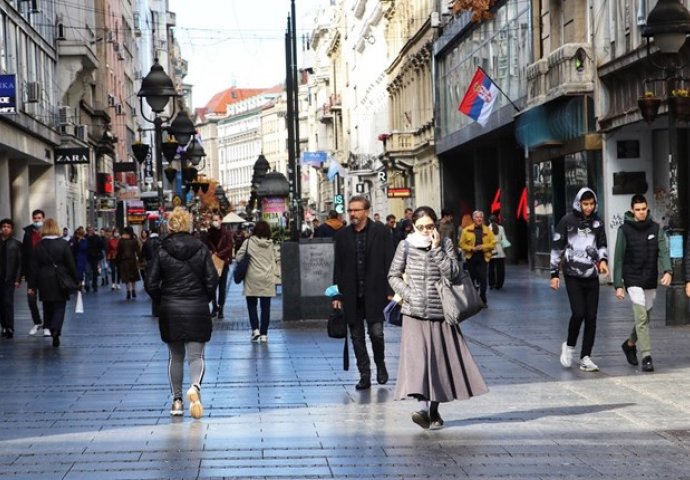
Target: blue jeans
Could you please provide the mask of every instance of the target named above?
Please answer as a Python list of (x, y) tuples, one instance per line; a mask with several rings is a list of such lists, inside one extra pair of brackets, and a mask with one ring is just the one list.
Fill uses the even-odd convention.
[[(246, 299), (250, 323), (252, 330), (260, 329), (260, 335), (266, 335), (270, 320), (270, 307), (271, 297), (265, 297), (247, 296)], [(257, 300), (260, 300), (261, 314), (261, 319), (260, 326), (257, 310)]]

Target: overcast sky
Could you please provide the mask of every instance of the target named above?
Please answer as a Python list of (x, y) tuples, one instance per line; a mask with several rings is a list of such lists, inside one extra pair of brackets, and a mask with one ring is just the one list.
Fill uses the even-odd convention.
[[(290, 0), (169, 0), (170, 11), (176, 13), (176, 35), (182, 49), (182, 54), (189, 64), (189, 72), (184, 81), (193, 85), (193, 108), (204, 106), (213, 95), (234, 85), (240, 88), (254, 88), (269, 87), (285, 81), (285, 60), (284, 37), (291, 6)], [(295, 0), (298, 37), (312, 29), (314, 14), (320, 6), (329, 5), (329, 0)], [(298, 40), (298, 51), (302, 47)]]

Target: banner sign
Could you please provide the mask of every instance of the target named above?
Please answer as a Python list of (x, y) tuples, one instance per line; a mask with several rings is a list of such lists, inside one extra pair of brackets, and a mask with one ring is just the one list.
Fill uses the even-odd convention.
[(89, 164), (89, 148), (55, 148), (54, 152), (55, 154), (55, 165), (78, 164)]
[(320, 167), (327, 159), (327, 152), (321, 151), (311, 152), (307, 151), (302, 153), (301, 157), (301, 161), (303, 165), (310, 165), (316, 167)]
[(411, 197), (411, 189), (407, 187), (398, 187), (394, 188), (390, 186), (387, 190), (387, 198), (406, 198)]
[(0, 75), (0, 114), (12, 114), (16, 113), (16, 74), (8, 74), (6, 75)]

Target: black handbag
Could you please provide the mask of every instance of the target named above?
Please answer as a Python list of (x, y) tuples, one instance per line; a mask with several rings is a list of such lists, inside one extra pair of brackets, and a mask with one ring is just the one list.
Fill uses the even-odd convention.
[[(238, 261), (233, 272), (233, 279), (236, 284), (241, 283), (245, 279), (251, 258), (249, 251), (249, 244), (247, 244), (247, 248), (245, 254), (242, 259)], [(250, 238), (246, 241), (249, 242)]]
[(343, 356), (343, 368), (345, 371), (349, 370), (349, 351), (347, 333), (348, 326), (342, 310), (340, 309), (333, 309), (327, 321), (327, 333), (330, 338), (340, 339), (344, 339)]
[(451, 325), (456, 325), (481, 311), (483, 307), (483, 302), (470, 276), (467, 272), (462, 271), (453, 281), (443, 278), (436, 282), (436, 286), (442, 305), (445, 321)]
[(388, 323), (395, 326), (402, 326), (402, 321), (401, 304), (392, 299), (386, 306), (383, 311), (383, 314), (386, 321)]
[(328, 319), (327, 326), (327, 333), (330, 338), (339, 339), (346, 338), (347, 334), (347, 324), (344, 317), (343, 313), (341, 309), (333, 309)]

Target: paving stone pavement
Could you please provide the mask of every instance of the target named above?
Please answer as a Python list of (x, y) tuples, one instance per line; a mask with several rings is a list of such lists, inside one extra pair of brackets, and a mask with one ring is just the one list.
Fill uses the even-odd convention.
[(342, 342), (326, 337), (324, 321), (281, 322), (281, 297), (274, 299), (269, 344), (250, 344), (245, 304), (239, 285), (230, 285), (225, 321), (215, 321), (214, 335), (206, 350), (206, 373), (202, 393), (206, 415), (197, 422), (188, 415), (171, 419), (167, 374), (167, 347), (160, 341), (156, 320), (149, 316), (150, 304), (142, 290), (135, 302), (124, 300), (125, 293), (104, 288), (85, 296), (85, 315), (68, 314), (61, 347), (53, 349), (48, 338), (29, 338), (30, 321), (23, 288), (17, 294), (17, 334), (13, 340), (0, 340), (3, 391), (0, 407), (0, 479), (282, 479), (359, 478), (604, 479), (690, 479), (690, 327), (664, 326), (664, 293), (660, 290), (652, 324), (652, 344), (656, 373), (644, 374), (627, 364), (619, 346), (632, 327), (630, 303), (615, 300), (612, 287), (602, 288), (597, 337), (593, 357), (602, 369), (598, 374), (562, 368), (557, 357), (565, 334), (569, 311), (565, 291), (550, 292), (547, 280), (529, 272), (526, 267), (509, 267), (504, 290), (488, 292), (490, 308), (463, 324), (464, 333), (490, 388), (489, 394), (466, 401), (441, 405), (446, 428), (424, 432), (409, 420), (417, 402), (393, 401), (400, 335), (396, 327), (386, 327), (387, 359), (392, 381), (364, 392), (355, 391), (356, 369), (342, 371)]

